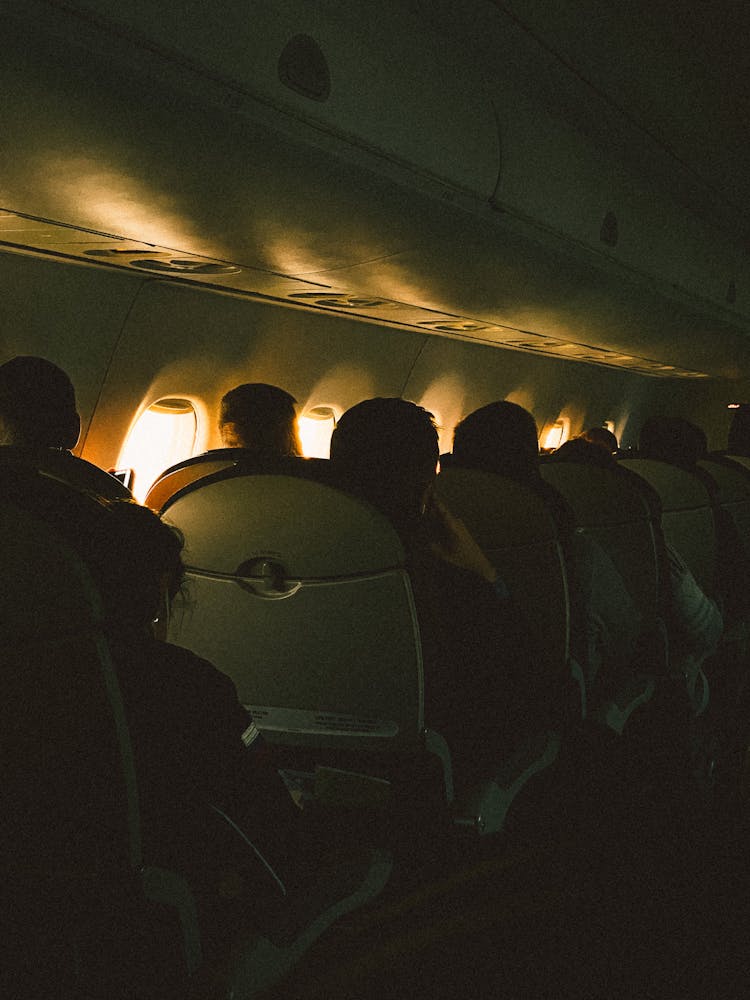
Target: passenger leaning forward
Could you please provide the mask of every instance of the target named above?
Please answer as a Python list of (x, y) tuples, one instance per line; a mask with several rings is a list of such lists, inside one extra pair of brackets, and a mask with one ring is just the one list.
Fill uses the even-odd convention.
[(523, 683), (527, 662), (526, 641), (506, 587), (462, 523), (434, 498), (434, 488), (439, 450), (437, 430), (431, 413), (401, 398), (375, 398), (357, 404), (341, 416), (331, 440), (331, 461), (336, 484), (380, 509), (392, 521), (405, 547), (421, 634), (424, 668), (425, 724), (448, 739), (458, 784), (495, 774), (498, 764), (525, 736), (528, 721), (523, 700)]
[(198, 901), (207, 951), (224, 949), (237, 929), (235, 920), (246, 926), (256, 918), (261, 926), (292, 894), (304, 892), (328, 848), (310, 834), (279, 775), (274, 756), (238, 698), (232, 681), (209, 663), (187, 650), (162, 640), (170, 607), (182, 583), (181, 537), (149, 510), (129, 501), (103, 502), (40, 476), (40, 484), (29, 492), (29, 503), (73, 545), (88, 564), (103, 599), (108, 643), (119, 680), (135, 758), (145, 862), (185, 873)]
[[(572, 514), (560, 495), (542, 479), (539, 466), (538, 431), (532, 414), (518, 404), (503, 399), (486, 405), (466, 416), (454, 429), (453, 460), (456, 465), (484, 470), (522, 483), (542, 496), (555, 519), (569, 574), (571, 611), (571, 655), (583, 672), (588, 703), (592, 707), (611, 694), (612, 687), (632, 670), (641, 623), (638, 613), (616, 568), (605, 552), (593, 539), (576, 531)], [(579, 447), (593, 449), (592, 456), (601, 455), (601, 462), (615, 461), (600, 448), (580, 441)]]

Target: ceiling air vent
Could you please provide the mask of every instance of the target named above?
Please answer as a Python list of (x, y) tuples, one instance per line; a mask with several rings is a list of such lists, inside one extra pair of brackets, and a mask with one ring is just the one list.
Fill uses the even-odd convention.
[(438, 321), (420, 322), (419, 326), (428, 328), (436, 331), (450, 333), (466, 333), (482, 331), (488, 329), (488, 326), (475, 321), (467, 320), (458, 320), (456, 321)]
[(565, 343), (557, 340), (543, 339), (537, 340), (509, 340), (504, 343), (508, 346), (528, 350), (549, 350), (566, 346)]
[(164, 256), (164, 250), (149, 250), (137, 247), (125, 248), (116, 248), (94, 249), (85, 250), (84, 254), (89, 256), (106, 257), (122, 257), (123, 255), (138, 256), (149, 254)]
[(175, 258), (168, 260), (139, 259), (131, 261), (131, 266), (146, 270), (172, 274), (195, 275), (224, 275), (240, 273), (241, 269), (234, 265), (181, 258)]
[(330, 73), (325, 56), (317, 42), (309, 35), (299, 34), (289, 39), (278, 60), (278, 74), (280, 82), (286, 87), (307, 98), (321, 102), (326, 101), (330, 93)]
[(355, 309), (374, 308), (382, 306), (394, 306), (396, 303), (374, 297), (361, 296), (338, 293), (292, 293), (290, 297), (316, 305), (337, 308), (350, 308)]

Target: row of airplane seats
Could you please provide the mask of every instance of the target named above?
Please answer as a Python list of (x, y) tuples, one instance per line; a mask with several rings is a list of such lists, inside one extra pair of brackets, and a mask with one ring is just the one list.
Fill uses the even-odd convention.
[[(585, 462), (539, 461), (534, 427), (534, 482), (462, 466), (460, 452), (444, 462), (435, 486), (427, 475), (422, 514), (429, 515), (427, 539), (443, 560), (471, 558), (470, 569), (521, 610), (527, 647), (517, 659), (525, 684), (521, 697), (511, 670), (494, 695), (523, 703), (518, 715), (504, 720), (510, 730), (521, 718), (529, 729), (486, 767), (487, 722), (480, 723), (460, 752), (459, 782), (455, 782), (455, 754), (472, 707), (458, 684), (439, 727), (430, 728), (430, 665), (424, 663), (424, 612), (415, 601), (407, 535), (384, 504), (368, 505), (333, 449), (332, 461), (254, 454), (251, 447), (234, 447), (196, 457), (164, 472), (152, 489), (154, 506), (185, 534), (190, 598), (184, 607), (173, 609), (169, 637), (205, 656), (233, 679), (242, 703), (251, 707), (257, 727), (284, 758), (286, 778), (301, 802), (340, 800), (373, 806), (425, 804), (420, 787), (428, 775), (439, 784), (438, 803), (458, 826), (484, 832), (502, 831), (512, 806), (537, 775), (551, 771), (571, 730), (584, 719), (623, 734), (674, 671), (674, 646), (664, 636), (670, 613), (668, 541), (709, 595), (727, 605), (716, 526), (727, 518), (740, 541), (746, 540), (750, 490), (743, 466), (725, 455), (700, 458), (700, 472), (647, 456), (602, 466)], [(571, 654), (582, 640), (601, 642), (581, 625), (572, 591), (581, 572), (571, 562), (578, 536), (595, 540), (613, 564), (635, 610), (639, 627), (634, 656), (610, 670), (603, 660), (594, 670)], [(3, 419), (7, 503), (16, 484), (49, 453), (76, 465), (60, 443), (25, 442), (9, 433), (14, 421)], [(745, 735), (739, 702), (726, 694), (742, 681), (745, 650), (735, 657), (733, 677), (724, 669), (723, 705), (733, 700), (737, 741)], [(35, 489), (41, 498), (66, 479), (40, 468), (45, 487)], [(744, 610), (738, 600), (727, 620), (741, 641)], [(472, 549), (456, 524), (440, 503), (457, 513), (479, 546)], [(708, 684), (693, 696), (692, 715), (705, 710)], [(374, 478), (394, 471), (392, 461), (375, 468), (363, 457)], [(461, 681), (475, 664), (454, 654)], [(386, 409), (420, 410), (409, 403), (385, 400)], [(92, 492), (92, 487), (72, 474), (69, 485)], [(448, 606), (444, 628), (453, 627)]]
[[(614, 727), (621, 730), (631, 711), (653, 694), (653, 674), (669, 673), (667, 640), (664, 631), (670, 615), (669, 568), (664, 539), (681, 555), (688, 569), (709, 596), (721, 597), (721, 587), (717, 584), (716, 520), (728, 512), (735, 522), (743, 512), (742, 481), (734, 477), (734, 494), (726, 496), (726, 511), (718, 502), (718, 494), (708, 494), (699, 477), (661, 459), (626, 459), (606, 473), (580, 461), (569, 472), (556, 462), (541, 465), (543, 480), (558, 487), (573, 512), (576, 531), (598, 541), (624, 581), (640, 625), (637, 652), (643, 678), (621, 677), (622, 689), (602, 704), (588, 706), (593, 712), (608, 718)], [(486, 553), (499, 546), (486, 534), (488, 522), (496, 533), (502, 530), (500, 512), (519, 508), (511, 497), (495, 499), (493, 514), (478, 515), (449, 483), (459, 471), (444, 459), (437, 492), (450, 491), (450, 506), (463, 517)], [(540, 662), (539, 653), (554, 632), (558, 636), (566, 631), (550, 625), (549, 633), (536, 622), (532, 640), (537, 646), (536, 662)], [(462, 488), (475, 508), (479, 503), (480, 490), (473, 485)], [(550, 595), (554, 595), (558, 575), (545, 573), (543, 577)], [(518, 559), (505, 575), (512, 580), (519, 576)], [(705, 686), (696, 696), (698, 711), (707, 694)], [(673, 661), (679, 643), (673, 635)], [(557, 605), (553, 596), (550, 602), (552, 609)], [(554, 613), (544, 621), (555, 621)]]

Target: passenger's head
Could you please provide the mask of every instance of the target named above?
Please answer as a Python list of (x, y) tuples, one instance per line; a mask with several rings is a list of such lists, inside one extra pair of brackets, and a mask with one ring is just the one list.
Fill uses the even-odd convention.
[(88, 567), (100, 593), (106, 618), (115, 634), (124, 634), (149, 628), (157, 616), (163, 619), (166, 606), (182, 587), (184, 571), (181, 555), (183, 543), (181, 533), (163, 522), (149, 509), (127, 500), (107, 500), (76, 490), (57, 480), (26, 467), (7, 466), (2, 469), (2, 496), (46, 522), (77, 552)]
[(76, 444), (80, 431), (80, 420), (77, 412), (74, 388), (68, 376), (58, 367), (46, 359), (32, 356), (18, 356), (0, 366), (0, 444), (33, 449), (53, 448), (72, 449)]
[(224, 446), (246, 448), (262, 457), (301, 456), (302, 452), (296, 421), (296, 401), (290, 394), (275, 386), (263, 383), (247, 383), (235, 387), (224, 395), (220, 403), (219, 428)]
[(584, 440), (599, 447), (612, 455), (616, 454), (619, 449), (617, 438), (612, 431), (605, 427), (596, 426), (586, 430), (580, 435), (580, 439)]
[(687, 468), (694, 466), (698, 460), (707, 454), (707, 439), (702, 429), (682, 418), (676, 417), (652, 417), (647, 420), (642, 427), (639, 439), (639, 453), (641, 457), (659, 460)]
[(183, 539), (179, 532), (166, 524), (149, 509), (131, 501), (124, 500), (107, 502), (101, 537), (104, 547), (94, 554), (95, 570), (109, 620), (117, 626), (139, 630), (147, 627), (157, 618), (164, 625), (170, 603), (182, 586), (184, 575), (182, 557)]
[(566, 462), (593, 465), (605, 468), (617, 468), (617, 462), (613, 453), (607, 449), (581, 436), (567, 441), (548, 456), (547, 462)]
[(491, 403), (474, 411), (463, 419), (454, 429), (453, 454), (456, 464), (466, 467), (481, 469), (521, 481), (539, 479), (539, 453), (537, 428), (532, 414), (518, 404), (504, 400)]
[(330, 457), (337, 476), (345, 488), (367, 500), (386, 514), (400, 531), (408, 531), (418, 523), (431, 488), (434, 484), (439, 453), (438, 436), (433, 416), (422, 407), (400, 398), (373, 398), (355, 405), (342, 415), (332, 435)]
[(728, 451), (730, 455), (750, 456), (750, 404), (743, 403), (733, 410), (731, 423), (728, 436)]

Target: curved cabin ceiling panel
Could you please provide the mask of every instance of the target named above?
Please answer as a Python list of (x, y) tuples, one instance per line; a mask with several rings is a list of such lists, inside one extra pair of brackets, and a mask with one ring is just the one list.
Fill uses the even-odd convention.
[[(535, 243), (528, 239), (529, 227), (508, 216), (483, 221), (454, 218), (448, 226), (446, 212), (428, 240), (412, 250), (352, 268), (335, 276), (361, 295), (378, 293), (402, 301), (421, 302), (427, 309), (453, 315), (456, 331), (449, 330), (450, 320), (424, 318), (416, 322), (442, 333), (518, 349), (526, 349), (645, 370), (644, 360), (671, 367), (674, 376), (690, 369), (707, 376), (736, 377), (750, 362), (750, 342), (732, 311), (646, 276), (603, 256), (595, 262), (585, 247), (569, 244), (556, 235), (537, 228)], [(609, 351), (609, 358), (596, 354)]]
[(377, 6), (327, 1), (267, 2), (189, 0), (178, 5), (127, 0), (81, 0), (69, 5), (108, 28), (115, 27), (136, 47), (155, 48), (164, 62), (193, 67), (198, 74), (219, 80), (230, 92), (241, 93), (380, 155), (484, 197), (490, 196), (497, 175), (499, 154), (493, 110), (483, 84), (481, 68), (467, 54), (460, 38), (441, 38), (440, 24), (416, 13), (399, 0), (381, 0)]
[(197, 254), (276, 274), (307, 273), (373, 259), (412, 245), (420, 213), (406, 192), (392, 191), (392, 183), (369, 174), (357, 175), (355, 184), (346, 165), (326, 153), (295, 143), (264, 125), (198, 104), (174, 92), (125, 75), (99, 58), (82, 52), (58, 52), (55, 42), (36, 35), (18, 39), (0, 64), (0, 76), (5, 96), (1, 116), (4, 140), (0, 154), (0, 208), (187, 254)]
[(503, 142), (503, 166), (493, 201), (498, 209), (525, 218), (620, 264), (626, 269), (697, 298), (723, 304), (730, 312), (750, 308), (750, 282), (737, 279), (748, 277), (746, 254), (743, 245), (689, 211), (647, 177), (632, 175), (610, 154), (570, 129), (570, 125), (540, 110), (517, 92), (503, 91), (496, 96)]
[[(666, 377), (736, 376), (749, 368), (748, 262), (715, 238), (703, 216), (676, 215), (658, 185), (600, 155), (578, 128), (586, 115), (563, 121), (549, 115), (533, 89), (534, 65), (547, 81), (549, 53), (525, 39), (524, 99), (514, 97), (502, 61), (523, 33), (493, 6), (481, 2), (411, 6), (375, 28), (372, 7), (358, 4), (186, 4), (185, 23), (164, 46), (173, 5), (52, 5), (32, 0), (7, 18), (1, 85), (0, 240), (186, 283), (208, 285), (435, 334), (622, 367)], [(328, 35), (339, 60), (327, 100), (315, 101), (277, 80), (287, 103), (271, 100), (270, 63), (292, 23)], [(434, 172), (426, 161), (456, 147), (464, 121), (483, 136), (486, 108), (495, 104), (503, 154), (471, 181)], [(346, 87), (350, 103), (332, 104), (335, 86), (355, 77), (360, 63), (382, 68), (371, 86)], [(240, 88), (235, 78), (245, 43), (234, 22), (254, 15), (245, 70), (258, 76)], [(402, 121), (389, 140), (406, 144), (395, 154), (363, 138), (366, 130)], [(360, 133), (322, 122), (323, 106), (360, 121)], [(472, 9), (498, 49), (493, 63), (467, 15)], [(460, 40), (447, 56), (434, 45), (449, 24)], [(229, 62), (223, 74), (200, 60), (218, 59), (226, 41)], [(416, 136), (415, 147), (430, 139), (420, 167), (408, 142)], [(465, 160), (483, 155), (466, 139)], [(414, 132), (418, 110), (430, 128)], [(147, 36), (157, 12), (159, 39)], [(430, 66), (451, 78), (428, 80)], [(475, 51), (476, 66), (463, 65), (469, 51)], [(319, 109), (302, 114), (291, 101)], [(411, 61), (391, 56), (414, 48)], [(121, 26), (136, 17), (138, 30)], [(379, 104), (367, 113), (361, 101)]]
[[(670, 159), (673, 188), (687, 196), (690, 174), (693, 190), (688, 199), (695, 212), (721, 214), (726, 227), (746, 239), (750, 232), (750, 175), (747, 170), (747, 124), (750, 119), (750, 91), (745, 83), (750, 77), (750, 8), (744, 3), (696, 4), (681, 0), (620, 4), (589, 0), (569, 0), (564, 4), (551, 4), (543, 0), (503, 0), (503, 8), (528, 37), (553, 55), (559, 72), (554, 73), (556, 93), (547, 95), (547, 104), (563, 109), (573, 82), (600, 98), (600, 119), (606, 106), (631, 123), (654, 148), (658, 143)], [(492, 46), (494, 40), (486, 29), (477, 41)], [(631, 162), (637, 164), (642, 150), (638, 147)], [(676, 174), (682, 174), (679, 184), (674, 184)], [(613, 40), (618, 56), (613, 58)]]

